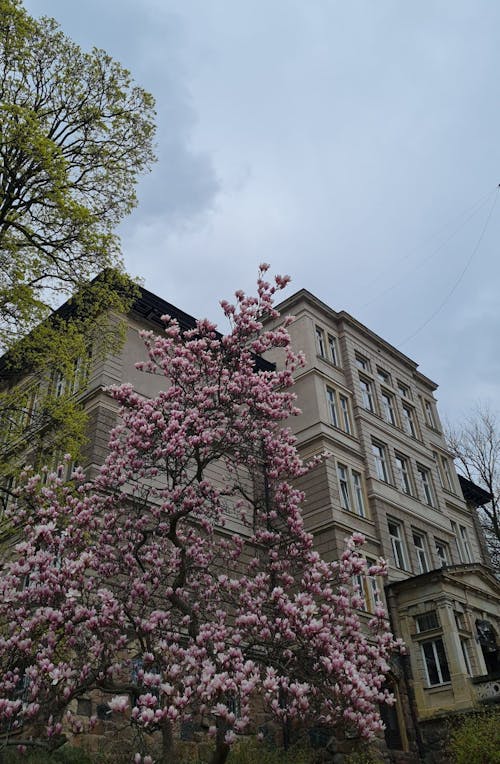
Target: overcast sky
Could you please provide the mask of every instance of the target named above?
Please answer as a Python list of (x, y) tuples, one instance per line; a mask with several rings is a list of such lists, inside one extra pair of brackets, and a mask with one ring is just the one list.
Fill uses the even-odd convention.
[(500, 409), (499, 296), (500, 166), (499, 115), (500, 3), (490, 0), (391, 0), (85, 0), (24, 0), (30, 14), (55, 16), (66, 33), (84, 48), (102, 47), (129, 68), (137, 82), (154, 94), (157, 102), (159, 162), (139, 187), (140, 205), (122, 228), (123, 250), (128, 271), (143, 278), (146, 287), (192, 314), (219, 320), (218, 299), (231, 297), (236, 288), (252, 291), (259, 261), (269, 261), (276, 272), (291, 274), (293, 281), (286, 294), (305, 287), (335, 309), (345, 309), (419, 363), (421, 371), (439, 383), (440, 412), (457, 421), (481, 399)]

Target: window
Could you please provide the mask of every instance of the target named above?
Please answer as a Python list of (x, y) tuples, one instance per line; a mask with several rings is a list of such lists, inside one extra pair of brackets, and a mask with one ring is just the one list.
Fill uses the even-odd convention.
[(360, 378), (360, 384), (362, 399), (362, 404), (364, 408), (372, 412), (375, 412), (374, 400), (373, 398), (372, 383), (364, 378)]
[(396, 421), (393, 396), (389, 393), (385, 391), (382, 391), (381, 395), (383, 415), (384, 419), (389, 423), (396, 426)]
[(447, 490), (453, 492), (454, 488), (451, 469), (449, 460), (445, 456), (441, 455), (441, 463), (444, 481), (443, 487)]
[(423, 534), (417, 532), (413, 532), (413, 541), (416, 553), (417, 560), (419, 573), (426, 573), (429, 569), (429, 565), (426, 544), (426, 540)]
[(316, 327), (315, 332), (316, 332), (316, 336), (317, 352), (322, 358), (326, 358), (325, 345), (324, 332), (320, 327)]
[(372, 445), (372, 452), (374, 457), (376, 474), (379, 480), (386, 482), (389, 482), (389, 473), (386, 454), (386, 449), (384, 445), (374, 442)]
[(391, 384), (391, 381), (390, 374), (384, 370), (378, 367), (377, 368), (377, 376), (380, 382), (384, 384), (389, 385)]
[(337, 407), (336, 395), (335, 391), (330, 388), (327, 388), (327, 396), (331, 423), (338, 428), (339, 426), (339, 421)]
[(435, 506), (435, 504), (432, 486), (430, 470), (425, 467), (421, 465), (417, 465), (417, 473), (418, 473), (421, 491), (426, 503), (430, 506)]
[(64, 395), (71, 395), (77, 392), (85, 383), (88, 377), (90, 369), (91, 356), (89, 352), (89, 356), (79, 356), (75, 359), (71, 372), (67, 375), (59, 370), (54, 373), (52, 381), (52, 388), (54, 397), (58, 398)]
[(339, 365), (338, 362), (338, 355), (336, 339), (333, 335), (328, 335), (328, 346), (330, 358), (331, 362), (335, 365)]
[(398, 380), (397, 385), (398, 391), (401, 396), (407, 398), (407, 399), (411, 399), (411, 392), (409, 387), (405, 384)]
[(436, 430), (437, 426), (436, 417), (433, 404), (430, 400), (423, 399), (423, 404), (425, 419), (428, 426)]
[[(358, 574), (353, 577), (353, 582), (356, 586), (363, 601), (361, 608), (363, 611), (373, 612), (380, 599), (380, 595), (376, 576), (364, 575)], [(367, 558), (367, 566), (369, 567), (375, 564), (375, 560)]]
[(472, 669), (469, 656), (469, 640), (462, 638), (460, 640), (464, 661), (466, 670), (468, 675), (471, 676), (473, 675)]
[(469, 563), (473, 562), (473, 558), (467, 528), (461, 525), (457, 526), (456, 522), (451, 521), (452, 528), (455, 534), (461, 563)]
[(403, 423), (403, 428), (405, 432), (414, 438), (417, 438), (417, 433), (414, 412), (410, 406), (404, 404), (402, 405)]
[(435, 539), (435, 547), (437, 556), (441, 567), (443, 567), (449, 564), (449, 555), (448, 546), (445, 542), (438, 540), (440, 539)]
[(450, 681), (450, 676), (443, 640), (440, 638), (423, 642), (421, 645), (428, 682), (429, 686), (434, 686), (446, 683)]
[(402, 533), (402, 527), (398, 522), (388, 519), (388, 527), (392, 551), (395, 565), (399, 568), (404, 570), (408, 569), (406, 561), (406, 553)]
[(339, 484), (340, 501), (342, 508), (355, 513), (362, 517), (366, 516), (365, 504), (363, 486), (361, 473), (351, 469), (342, 464), (337, 464), (337, 473)]
[(332, 388), (328, 387), (326, 389), (328, 406), (331, 424), (349, 434), (352, 432), (350, 413), (349, 406), (349, 401), (347, 397), (339, 393)]
[(340, 405), (343, 428), (348, 434), (351, 434), (351, 426), (349, 408), (349, 403), (347, 398), (343, 395), (339, 394)]
[(471, 548), (469, 540), (467, 528), (464, 526), (459, 526), (461, 539), (464, 551), (464, 556), (468, 562), (473, 562), (473, 557)]
[(432, 610), (425, 613), (420, 614), (415, 617), (415, 620), (417, 633), (420, 633), (428, 631), (439, 628), (439, 623), (436, 611)]
[(370, 367), (370, 364), (368, 359), (358, 354), (355, 355), (355, 360), (356, 366), (360, 369), (365, 371), (369, 371)]
[(409, 463), (406, 457), (396, 453), (395, 460), (398, 482), (398, 486), (402, 491), (408, 495), (412, 495), (412, 484)]
[(340, 494), (340, 501), (342, 508), (351, 511), (351, 501), (349, 488), (348, 471), (347, 467), (345, 465), (337, 464), (337, 472), (339, 484)]
[(433, 452), (433, 456), (437, 467), (441, 485), (443, 489), (454, 493), (454, 487), (449, 459), (445, 456), (436, 452)]
[(360, 473), (353, 470), (352, 472), (352, 476), (354, 491), (355, 506), (357, 514), (362, 517), (366, 516), (363, 488), (362, 482), (362, 478)]

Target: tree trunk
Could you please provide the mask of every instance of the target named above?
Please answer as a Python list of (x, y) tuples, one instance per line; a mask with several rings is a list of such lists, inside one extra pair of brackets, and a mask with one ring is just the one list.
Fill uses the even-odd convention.
[(210, 764), (225, 764), (231, 747), (225, 742), (225, 734), (227, 730), (226, 724), (218, 723), (217, 726), (216, 743), (216, 747), (210, 762)]
[(164, 720), (161, 727), (162, 741), (162, 749), (160, 757), (158, 760), (158, 764), (174, 764), (175, 760), (174, 751), (174, 741), (172, 725), (169, 720)]

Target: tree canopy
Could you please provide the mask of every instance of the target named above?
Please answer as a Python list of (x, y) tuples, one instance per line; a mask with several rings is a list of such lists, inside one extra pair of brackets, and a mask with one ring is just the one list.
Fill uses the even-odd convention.
[(491, 495), (491, 500), (479, 509), (479, 516), (485, 535), (492, 564), (496, 571), (500, 572), (500, 425), (497, 414), (485, 404), (477, 407), (460, 426), (447, 426), (446, 437), (449, 448), (453, 454), (458, 471), (465, 477), (485, 489)]
[(55, 20), (46, 17), (36, 20), (28, 15), (18, 0), (0, 0), (0, 349), (5, 349), (47, 315), (62, 292), (68, 294), (104, 268), (120, 263), (119, 241), (114, 228), (136, 204), (135, 186), (138, 176), (153, 162), (154, 104), (153, 97), (134, 83), (129, 72), (102, 50), (83, 51), (63, 34)]
[[(238, 292), (236, 304), (222, 303), (232, 331), (222, 337), (207, 319), (184, 333), (176, 321), (165, 316), (165, 335), (144, 334), (150, 356), (142, 370), (158, 376), (158, 393), (146, 399), (126, 384), (109, 391), (122, 407), (122, 421), (111, 435), (108, 458), (94, 481), (86, 484), (81, 469), (67, 486), (57, 471), (50, 475), (27, 474), (10, 515), (13, 527), (21, 528), (24, 535), (0, 570), (0, 717), (7, 729), (6, 744), (19, 744), (33, 735), (41, 747), (56, 748), (69, 730), (82, 731), (82, 720), (67, 712), (71, 701), (95, 689), (108, 696), (110, 710), (127, 721), (140, 743), (137, 760), (147, 754), (164, 763), (177, 761), (174, 743), (175, 726), (184, 721), (204, 722), (214, 740), (212, 764), (223, 764), (237, 735), (255, 730), (255, 711), (281, 729), (320, 722), (368, 739), (382, 729), (378, 704), (392, 701), (385, 685), (391, 654), (398, 649), (380, 601), (372, 616), (360, 617), (363, 601), (356, 580), (385, 572), (383, 561), (369, 569), (361, 551), (363, 536), (354, 534), (340, 560), (325, 563), (314, 549), (312, 536), (305, 531), (300, 508), (303, 495), (292, 482), (315, 467), (321, 456), (304, 465), (297, 452), (293, 435), (283, 425), (294, 412), (293, 370), (301, 361), (292, 351), (286, 325), (263, 332), (263, 316), (274, 316), (273, 295), (287, 280), (265, 281), (263, 266), (257, 298)], [(287, 359), (285, 369), (256, 368), (256, 355), (280, 347)]]

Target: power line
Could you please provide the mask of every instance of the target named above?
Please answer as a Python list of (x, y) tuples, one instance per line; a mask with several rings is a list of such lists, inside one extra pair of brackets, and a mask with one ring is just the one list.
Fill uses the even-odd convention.
[(448, 293), (433, 313), (411, 334), (402, 341), (398, 343), (398, 347), (405, 344), (412, 339), (434, 319), (440, 312), (454, 293), (458, 287), (471, 264), (481, 244), (492, 216), (498, 197), (498, 193), (495, 193), (494, 199), (476, 244), (471, 254), (461, 272)]
[[(484, 195), (466, 210), (461, 213), (458, 217), (453, 219), (459, 221), (457, 225), (452, 231), (449, 236), (436, 247), (424, 258), (419, 260), (415, 266), (381, 292), (378, 293), (360, 307), (361, 310), (371, 305), (405, 281), (409, 274), (423, 266), (426, 262), (432, 258), (446, 246), (457, 234), (487, 203), (492, 195), (497, 195), (495, 190)], [(419, 249), (416, 247), (405, 256), (399, 260), (398, 265), (407, 260)], [(381, 276), (379, 276), (368, 285), (370, 288), (380, 280)], [(440, 228), (436, 234), (449, 226), (449, 222)], [(385, 271), (386, 272), (394, 270), (392, 268)], [(467, 217), (463, 216), (470, 212)], [(427, 237), (434, 238), (434, 236)]]

